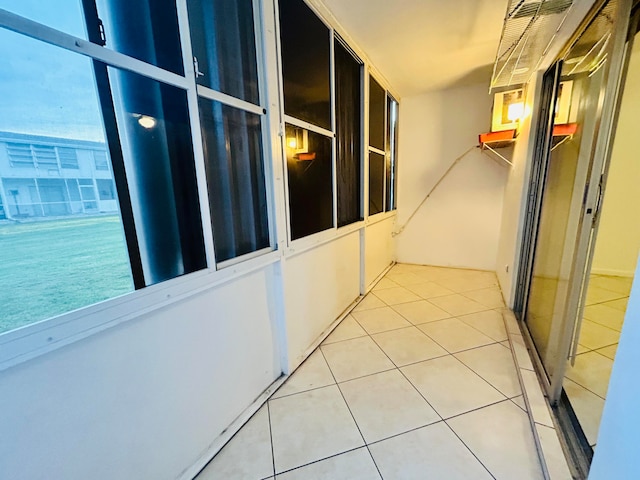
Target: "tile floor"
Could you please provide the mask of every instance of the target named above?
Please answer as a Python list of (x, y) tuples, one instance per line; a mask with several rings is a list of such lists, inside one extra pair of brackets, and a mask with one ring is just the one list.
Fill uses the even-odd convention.
[(595, 447), (601, 417), (612, 367), (633, 279), (628, 277), (620, 277), (600, 275), (590, 275), (587, 297), (580, 334), (578, 353), (574, 366), (569, 365), (565, 377), (564, 387), (590, 444)]
[(197, 480), (226, 479), (331, 479), (497, 479), (542, 480), (543, 476), (501, 312), (504, 306), (494, 273), (407, 265), (396, 265), (336, 328), (200, 473)]

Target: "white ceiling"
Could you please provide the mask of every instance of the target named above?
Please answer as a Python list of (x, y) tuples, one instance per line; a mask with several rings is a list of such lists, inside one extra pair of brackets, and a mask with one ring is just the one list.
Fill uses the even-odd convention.
[(409, 96), (432, 90), (481, 82), (489, 82), (498, 46), (508, 0), (322, 0), (351, 37), (361, 47), (399, 95)]

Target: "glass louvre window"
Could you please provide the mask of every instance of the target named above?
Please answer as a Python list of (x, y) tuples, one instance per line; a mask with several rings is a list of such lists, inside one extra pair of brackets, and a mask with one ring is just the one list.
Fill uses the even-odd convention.
[(337, 209), (338, 227), (344, 226), (362, 219), (361, 198), (361, 119), (362, 64), (337, 38), (334, 42), (335, 61), (336, 111), (340, 113), (336, 117), (336, 143)]
[(113, 99), (132, 204), (145, 284), (149, 285), (206, 268), (206, 260), (194, 160), (186, 91), (131, 72), (109, 67), (108, 71), (114, 93)]
[(79, 165), (76, 150), (72, 148), (58, 147), (57, 150), (61, 168), (68, 169), (79, 169)]
[(255, 104), (259, 104), (259, 96), (254, 19), (252, 0), (187, 0), (193, 53), (197, 67), (196, 80), (198, 84)]
[(385, 184), (385, 156), (374, 152), (369, 152), (369, 215), (371, 216), (384, 211), (384, 200), (385, 196), (384, 192)]
[[(24, 170), (20, 177), (2, 183), (7, 201), (5, 215), (12, 221), (0, 224), (0, 276), (3, 280), (3, 287), (0, 291), (0, 333), (11, 330), (130, 292), (134, 286), (121, 217), (117, 202), (99, 216), (88, 216), (81, 203), (81, 193), (76, 179), (37, 178), (35, 171)], [(0, 28), (0, 58), (3, 66), (0, 93), (3, 113), (0, 117), (0, 132), (17, 131), (24, 137), (66, 138), (65, 143), (75, 141), (105, 143), (103, 123), (91, 61), (85, 57)], [(54, 163), (50, 147), (40, 146), (37, 150), (38, 164)], [(77, 158), (84, 172), (90, 175), (92, 158), (88, 155)], [(30, 141), (25, 139), (21, 157), (33, 164), (29, 147)], [(89, 188), (93, 190), (93, 179), (87, 178)], [(44, 11), (50, 6), (39, 2)], [(88, 194), (82, 184), (82, 195)]]
[(369, 146), (379, 150), (384, 151), (385, 147), (385, 118), (386, 96), (384, 88), (370, 75), (369, 86)]
[(267, 203), (261, 129), (261, 116), (202, 98), (199, 102), (211, 216), (213, 226), (215, 253), (218, 262), (227, 260), (265, 248), (270, 246)]
[(184, 75), (184, 71), (178, 27), (176, 0), (137, 0), (133, 1), (111, 0), (95, 0), (95, 2), (84, 0), (86, 17), (90, 41), (102, 44), (99, 22), (104, 23), (104, 46), (124, 54), (180, 75)]
[(330, 30), (302, 0), (280, 0), (280, 30), (285, 114), (310, 123), (331, 131), (330, 54)]
[(398, 113), (398, 104), (391, 96), (387, 95), (387, 114), (386, 137), (386, 149), (385, 153), (386, 159), (386, 171), (385, 188), (386, 194), (385, 211), (396, 210), (397, 184), (397, 145), (398, 131), (397, 127)]
[(329, 137), (304, 129), (287, 124), (285, 129), (289, 198), (289, 207), (292, 241), (333, 227), (332, 158), (332, 141)]
[(96, 170), (109, 170), (108, 158), (106, 152), (102, 151), (93, 151), (94, 163)]
[(29, 144), (12, 143), (6, 143), (6, 147), (10, 162), (11, 166), (16, 167), (33, 167), (34, 165), (33, 154), (32, 156), (31, 148)]

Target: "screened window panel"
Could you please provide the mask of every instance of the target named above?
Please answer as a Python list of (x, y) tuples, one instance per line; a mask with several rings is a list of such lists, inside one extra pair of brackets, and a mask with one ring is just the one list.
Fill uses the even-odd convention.
[(333, 227), (333, 216), (332, 169), (332, 142), (331, 138), (287, 124), (285, 129), (289, 195), (290, 225), (292, 240), (307, 236)]
[(336, 111), (340, 112), (336, 119), (336, 147), (337, 155), (336, 162), (337, 184), (337, 215), (339, 227), (361, 220), (361, 96), (362, 82), (361, 77), (362, 65), (339, 41), (335, 40)]
[(258, 80), (254, 20), (252, 0), (188, 0), (188, 7), (193, 53), (198, 62), (197, 83), (210, 88), (255, 104), (259, 104)]
[(396, 209), (397, 185), (397, 131), (398, 103), (392, 98), (387, 95), (387, 114), (386, 137), (386, 168), (385, 187), (386, 195), (385, 210), (390, 211)]
[(176, 0), (96, 0), (97, 10), (90, 8), (90, 2), (85, 2), (85, 12), (90, 41), (100, 42), (96, 14), (103, 23), (106, 40), (106, 47), (180, 75), (184, 75), (184, 69), (178, 27)]
[(330, 65), (330, 30), (302, 0), (281, 0), (279, 4), (282, 65), (284, 89), (284, 109), (286, 114), (329, 130), (331, 129)]
[(215, 253), (218, 262), (230, 259), (265, 248), (270, 247), (267, 200), (261, 130), (261, 116), (202, 98), (199, 101), (211, 216), (213, 226)]
[(384, 88), (370, 75), (369, 88), (369, 145), (380, 150), (385, 150), (385, 117), (386, 95)]
[(385, 171), (385, 156), (379, 154), (374, 152), (369, 152), (369, 215), (371, 216), (384, 211), (384, 205)]
[(206, 260), (194, 160), (191, 130), (187, 105), (186, 91), (134, 73), (108, 67), (109, 77), (113, 86), (115, 110), (131, 196), (138, 241), (146, 286), (206, 268)]

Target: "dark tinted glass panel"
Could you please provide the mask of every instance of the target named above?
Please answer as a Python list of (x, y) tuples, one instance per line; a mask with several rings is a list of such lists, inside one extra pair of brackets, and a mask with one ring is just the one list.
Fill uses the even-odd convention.
[(206, 261), (194, 162), (191, 131), (185, 91), (130, 72), (109, 68), (109, 76), (113, 86), (115, 107), (132, 204), (146, 285), (152, 284), (207, 267)]
[(291, 235), (293, 240), (334, 227), (333, 226), (332, 161), (332, 142), (330, 138), (298, 127), (286, 125), (286, 143)]
[(370, 76), (369, 91), (369, 145), (380, 150), (384, 150), (385, 124), (385, 114), (386, 94), (384, 89), (378, 84), (374, 78)]
[(223, 261), (270, 246), (269, 245), (268, 217), (261, 135), (261, 121), (260, 116), (201, 98), (199, 102), (205, 153), (210, 208), (213, 227), (216, 257), (217, 261)]
[(252, 0), (188, 0), (188, 6), (193, 52), (198, 62), (197, 83), (255, 104), (259, 104), (255, 36)]
[(336, 111), (340, 112), (336, 119), (336, 125), (337, 157), (336, 161), (337, 175), (337, 204), (338, 226), (343, 226), (354, 222), (362, 218), (360, 205), (361, 191), (360, 185), (361, 169), (361, 63), (336, 39), (335, 43)]
[(369, 215), (373, 215), (382, 212), (384, 209), (384, 193), (385, 161), (385, 156), (372, 152), (370, 152), (369, 157)]
[(285, 114), (304, 120), (327, 129), (331, 129), (330, 76), (330, 32), (328, 28), (302, 0), (280, 0), (280, 27), (284, 88)]
[[(98, 24), (96, 14), (104, 24), (106, 47), (181, 75), (184, 73), (178, 27), (176, 4), (175, 0), (97, 0), (97, 12), (86, 7), (87, 27), (90, 41), (99, 42)], [(83, 2), (87, 5), (91, 2)]]
[(386, 137), (386, 198), (385, 207), (386, 211), (390, 211), (396, 208), (397, 184), (397, 131), (398, 103), (391, 97), (387, 95), (387, 114)]

